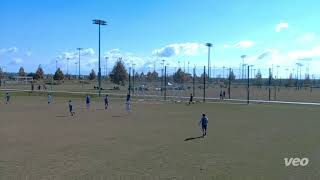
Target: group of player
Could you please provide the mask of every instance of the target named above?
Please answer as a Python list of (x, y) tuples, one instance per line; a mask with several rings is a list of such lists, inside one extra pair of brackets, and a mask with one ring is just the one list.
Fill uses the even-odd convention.
[[(129, 112), (131, 111), (131, 95), (129, 94), (127, 94), (126, 99), (126, 111)], [(70, 99), (68, 103), (69, 111), (69, 112), (71, 116), (75, 115), (75, 112), (73, 106), (72, 100)], [(107, 93), (104, 98), (104, 104), (105, 110), (107, 110), (109, 106), (109, 96)], [(86, 95), (85, 100), (86, 104), (86, 108), (89, 109), (90, 107), (91, 101), (91, 97), (88, 95)], [(52, 98), (50, 94), (48, 96), (48, 104), (50, 104), (52, 100)]]
[[(200, 127), (201, 125), (202, 133), (202, 137), (205, 137), (207, 134), (208, 121), (208, 117), (204, 114), (203, 113), (199, 123)], [(126, 99), (126, 111), (129, 112), (131, 111), (131, 95), (129, 94), (127, 94)], [(71, 98), (68, 102), (69, 112), (72, 117), (73, 115), (74, 117), (75, 113), (73, 106), (73, 105)], [(91, 101), (91, 97), (88, 95), (87, 94), (85, 98), (86, 108), (89, 109), (90, 107)], [(105, 110), (107, 110), (109, 106), (109, 97), (107, 93), (104, 98), (104, 102)], [(6, 91), (5, 98), (5, 103), (8, 104), (10, 103), (10, 94), (7, 92)], [(48, 94), (48, 104), (51, 104), (52, 102), (52, 98), (51, 94)], [(190, 95), (189, 104), (194, 103), (193, 98), (193, 94)]]

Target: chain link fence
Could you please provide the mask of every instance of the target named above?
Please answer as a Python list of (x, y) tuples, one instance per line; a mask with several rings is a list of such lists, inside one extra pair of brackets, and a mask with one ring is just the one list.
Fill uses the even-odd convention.
[[(204, 66), (190, 67), (172, 67), (162, 66), (164, 67), (150, 69), (146, 71), (131, 69), (127, 69), (130, 78), (121, 85), (118, 85), (111, 82), (109, 75), (110, 70), (106, 70), (102, 72), (101, 85), (101, 94), (112, 94), (125, 95), (129, 92), (135, 98), (143, 99), (151, 97), (163, 100), (183, 101), (187, 101), (192, 93), (196, 101), (212, 101), (233, 99), (246, 101), (254, 100), (277, 101), (304, 102), (320, 102), (320, 76), (316, 74), (310, 74), (306, 69), (303, 73), (301, 68), (279, 67), (279, 66), (267, 68), (256, 68), (252, 66), (226, 67), (211, 67), (208, 74), (208, 68)], [(85, 93), (98, 93), (99, 89), (97, 80), (89, 80), (87, 75), (82, 75), (80, 79), (78, 75), (71, 75), (61, 81), (54, 81), (52, 74), (44, 75), (44, 79), (37, 81), (33, 81), (28, 78), (22, 78), (17, 76), (17, 74), (11, 74), (7, 73), (1, 80), (1, 90), (10, 89), (48, 92), (53, 91), (78, 92)]]

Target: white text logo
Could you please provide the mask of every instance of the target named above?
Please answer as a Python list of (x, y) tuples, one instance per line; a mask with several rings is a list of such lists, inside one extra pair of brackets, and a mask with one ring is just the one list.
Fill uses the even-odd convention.
[(304, 166), (308, 165), (309, 161), (309, 159), (307, 158), (284, 158), (285, 164), (285, 166), (289, 166), (291, 165), (296, 167), (299, 166)]

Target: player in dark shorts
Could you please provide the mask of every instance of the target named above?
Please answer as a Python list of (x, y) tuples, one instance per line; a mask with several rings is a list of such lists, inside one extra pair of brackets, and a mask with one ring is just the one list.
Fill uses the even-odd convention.
[(105, 106), (105, 110), (107, 110), (109, 105), (109, 99), (107, 94), (104, 99)]
[(129, 94), (127, 94), (126, 101), (126, 111), (129, 112), (131, 111), (131, 95)]
[(193, 98), (193, 94), (191, 93), (190, 95), (189, 104), (193, 103), (194, 105)]
[(90, 96), (88, 94), (86, 97), (86, 108), (89, 109), (90, 107)]
[(208, 123), (208, 119), (206, 115), (204, 114), (203, 113), (201, 119), (199, 123), (201, 125), (203, 137), (206, 136), (207, 132)]
[(68, 103), (69, 107), (69, 111), (71, 116), (72, 116), (76, 113), (73, 111), (73, 105), (71, 100), (69, 100), (69, 105)]
[(7, 91), (6, 93), (6, 97), (5, 95), (6, 103), (6, 104), (10, 103), (10, 95)]

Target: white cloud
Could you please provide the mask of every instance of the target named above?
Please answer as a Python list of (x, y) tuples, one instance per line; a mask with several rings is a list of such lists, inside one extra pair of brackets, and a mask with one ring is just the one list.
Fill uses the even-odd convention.
[(316, 57), (320, 57), (320, 46), (315, 46), (310, 49), (308, 50), (300, 50), (288, 52), (288, 56), (291, 58), (298, 59), (311, 58)]
[(275, 32), (279, 33), (280, 32), (284, 29), (288, 29), (289, 28), (289, 24), (285, 22), (280, 22), (280, 23), (276, 25), (275, 30)]
[(128, 52), (124, 52), (118, 49), (112, 49), (105, 52), (105, 57), (108, 57), (108, 64), (109, 68), (108, 69), (112, 68), (116, 61), (120, 58), (122, 58), (122, 60), (126, 66), (130, 66), (134, 63), (136, 68), (140, 69), (146, 66), (146, 64), (150, 64), (154, 59), (149, 57), (146, 57), (138, 56), (132, 53)]
[(170, 44), (162, 48), (153, 50), (152, 53), (153, 56), (159, 57), (168, 58), (179, 55), (185, 55), (190, 56), (195, 55), (206, 52), (206, 47), (204, 44), (198, 43), (178, 43), (174, 44)]
[(8, 53), (17, 53), (18, 52), (18, 48), (14, 46), (13, 47), (7, 48), (1, 48), (0, 51), (1, 54)]
[[(69, 51), (65, 52), (58, 56), (56, 58), (60, 60), (67, 59), (67, 58), (72, 59), (77, 59), (79, 57), (79, 53), (78, 50), (73, 50), (75, 51)], [(91, 57), (95, 55), (95, 51), (91, 48), (87, 48), (80, 51), (81, 52), (80, 55), (83, 56)]]
[(224, 48), (248, 48), (252, 47), (255, 43), (251, 41), (245, 40), (246, 41), (241, 41), (237, 43), (233, 44), (226, 44), (225, 43)]

